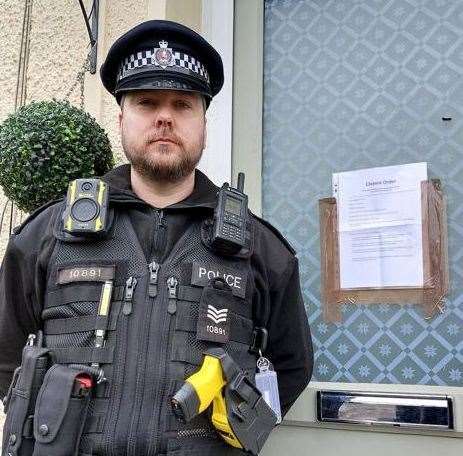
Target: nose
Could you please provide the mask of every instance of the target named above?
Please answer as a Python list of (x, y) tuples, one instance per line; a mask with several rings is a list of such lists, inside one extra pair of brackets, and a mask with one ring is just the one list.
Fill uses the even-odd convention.
[(156, 117), (155, 124), (157, 128), (161, 128), (172, 127), (172, 123), (173, 121), (171, 112), (169, 108), (165, 106), (164, 106), (159, 109), (159, 110)]

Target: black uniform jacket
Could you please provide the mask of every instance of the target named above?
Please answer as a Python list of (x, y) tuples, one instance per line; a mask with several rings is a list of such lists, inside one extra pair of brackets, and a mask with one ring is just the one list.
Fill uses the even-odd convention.
[[(308, 383), (311, 377), (313, 361), (312, 346), (309, 327), (300, 288), (298, 262), (291, 248), (276, 230), (266, 223), (257, 218), (254, 251), (251, 261), (257, 291), (254, 297), (255, 321), (268, 321), (267, 326), (269, 337), (266, 355), (272, 362), (277, 372), (283, 413), (287, 411)], [(37, 331), (42, 325), (41, 316), (48, 263), (55, 241), (52, 231), (53, 224), (59, 214), (59, 205), (51, 203), (35, 212), (12, 234), (3, 261), (0, 273), (0, 396), (5, 395), (14, 370), (20, 363), (22, 349), (29, 334)], [(136, 196), (130, 189), (130, 165), (122, 165), (102, 177), (110, 185), (110, 201), (117, 201), (126, 207), (146, 257), (162, 262), (193, 219), (211, 213), (216, 203), (217, 188), (201, 171), (196, 171), (194, 189), (191, 195), (183, 201), (161, 209), (154, 208)]]

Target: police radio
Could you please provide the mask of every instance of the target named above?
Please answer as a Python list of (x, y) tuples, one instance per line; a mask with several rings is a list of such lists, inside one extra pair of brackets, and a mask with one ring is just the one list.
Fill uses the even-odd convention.
[(108, 205), (108, 187), (106, 183), (99, 179), (76, 179), (69, 184), (67, 195), (66, 206), (63, 215), (63, 227), (64, 231), (74, 234), (83, 234), (92, 233), (97, 234), (105, 231), (107, 223)]
[(218, 193), (217, 205), (215, 209), (210, 245), (215, 250), (230, 254), (237, 253), (245, 246), (246, 240), (246, 226), (248, 207), (248, 199), (247, 195), (243, 193), (244, 187), (244, 173), (239, 173), (237, 188), (230, 187), (228, 183), (224, 183)]

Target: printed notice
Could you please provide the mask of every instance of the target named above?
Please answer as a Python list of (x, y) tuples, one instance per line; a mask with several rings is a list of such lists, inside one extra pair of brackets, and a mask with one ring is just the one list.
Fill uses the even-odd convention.
[(333, 174), (333, 195), (337, 200), (339, 231), (340, 285), (344, 289), (354, 288), (399, 287), (423, 287), (422, 215), (421, 208), (421, 182), (427, 179), (427, 163), (416, 163), (403, 165), (367, 169)]

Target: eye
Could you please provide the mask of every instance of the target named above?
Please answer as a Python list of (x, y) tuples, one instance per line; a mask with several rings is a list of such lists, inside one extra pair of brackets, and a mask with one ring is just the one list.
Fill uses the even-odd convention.
[(175, 103), (175, 106), (182, 109), (187, 109), (191, 108), (191, 104), (189, 101), (182, 99), (181, 100), (177, 100)]

